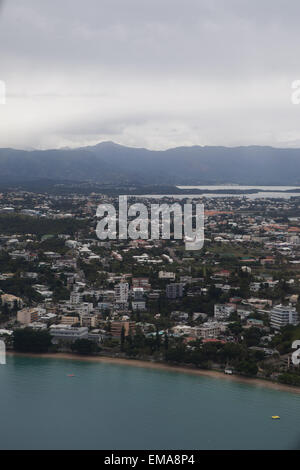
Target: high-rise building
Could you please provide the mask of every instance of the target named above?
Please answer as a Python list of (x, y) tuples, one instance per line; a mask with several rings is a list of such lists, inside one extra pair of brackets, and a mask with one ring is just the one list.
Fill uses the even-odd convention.
[(129, 321), (112, 321), (111, 324), (111, 334), (113, 338), (120, 338), (121, 336), (122, 329), (124, 328), (124, 332), (125, 336), (134, 335), (135, 331), (135, 322)]
[(119, 283), (115, 288), (115, 299), (116, 303), (126, 303), (128, 302), (129, 288), (129, 284), (127, 283)]
[(185, 284), (179, 283), (173, 283), (166, 286), (166, 295), (168, 299), (174, 299), (183, 297), (184, 285)]
[(271, 312), (271, 326), (275, 329), (280, 329), (285, 326), (290, 324), (293, 325), (298, 325), (299, 321), (299, 317), (295, 307), (290, 306), (277, 305), (279, 306), (274, 307)]
[(133, 288), (132, 293), (133, 293), (133, 297), (134, 301), (143, 301), (144, 299), (144, 289), (142, 288)]
[(78, 304), (82, 301), (83, 295), (81, 293), (74, 291), (72, 293), (71, 291), (70, 298), (70, 302), (73, 304)]

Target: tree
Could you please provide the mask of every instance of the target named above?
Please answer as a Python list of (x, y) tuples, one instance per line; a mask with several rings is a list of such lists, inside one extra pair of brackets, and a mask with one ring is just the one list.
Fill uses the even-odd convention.
[(185, 345), (177, 345), (177, 347), (169, 349), (166, 353), (166, 360), (167, 362), (180, 363), (185, 361), (185, 358), (186, 350), (184, 346)]
[(72, 351), (82, 355), (87, 355), (92, 354), (98, 351), (99, 351), (99, 347), (96, 344), (96, 343), (87, 339), (77, 339), (71, 346)]
[(9, 309), (7, 304), (5, 303), (2, 308), (2, 312), (5, 317), (8, 317), (9, 315)]
[(228, 328), (231, 333), (235, 335), (239, 335), (243, 330), (242, 326), (240, 322), (234, 322), (229, 324)]
[(260, 339), (263, 335), (263, 334), (260, 329), (255, 327), (251, 327), (243, 333), (245, 344), (249, 347), (258, 345), (260, 341)]
[(251, 376), (256, 376), (258, 371), (258, 368), (255, 362), (251, 361), (248, 361), (244, 360), (246, 361), (242, 361), (236, 366), (237, 371), (244, 375)]
[(48, 331), (44, 330), (34, 330), (31, 328), (26, 328), (24, 329), (18, 329), (14, 331), (13, 339), (14, 349), (20, 352), (42, 353), (46, 353), (49, 349), (52, 344), (50, 335)]
[(168, 336), (166, 332), (165, 331), (164, 338), (164, 348), (166, 352), (168, 351), (169, 343)]
[(124, 351), (125, 337), (125, 330), (124, 326), (122, 326), (121, 335), (120, 342), (121, 344), (120, 348), (122, 352)]
[(284, 373), (280, 375), (279, 374), (278, 381), (282, 383), (295, 386), (300, 386), (300, 375), (298, 375), (294, 373)]
[(230, 361), (243, 357), (246, 353), (244, 349), (241, 345), (234, 343), (226, 343), (222, 351), (223, 356), (226, 361)]
[(159, 350), (160, 350), (160, 336), (158, 326), (156, 329), (156, 337), (155, 341), (156, 349)]

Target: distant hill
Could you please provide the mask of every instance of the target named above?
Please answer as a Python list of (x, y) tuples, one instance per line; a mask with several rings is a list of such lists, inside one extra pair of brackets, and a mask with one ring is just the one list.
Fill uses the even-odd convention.
[(0, 149), (0, 181), (27, 181), (35, 179), (45, 179), (72, 181), (90, 181), (113, 184), (125, 183), (142, 184), (205, 184), (228, 183), (253, 184), (300, 184), (300, 149), (283, 149), (255, 146), (230, 148), (224, 147), (181, 147), (163, 151), (152, 151), (144, 149), (126, 147), (110, 142), (105, 142), (94, 146), (75, 149), (66, 149), (39, 151), (25, 151), (9, 149)]

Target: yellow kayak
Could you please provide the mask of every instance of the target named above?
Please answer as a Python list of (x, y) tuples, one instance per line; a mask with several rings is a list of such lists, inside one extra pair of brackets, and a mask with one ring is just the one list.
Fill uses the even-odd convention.
[(272, 419), (280, 419), (280, 416), (272, 416)]

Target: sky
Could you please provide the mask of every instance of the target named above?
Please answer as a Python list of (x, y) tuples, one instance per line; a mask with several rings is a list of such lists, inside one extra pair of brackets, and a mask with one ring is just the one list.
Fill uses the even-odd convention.
[(92, 145), (102, 141), (112, 141), (128, 146), (161, 149), (187, 145), (271, 145), (277, 147), (300, 147), (300, 105), (291, 104), (292, 82), (300, 79), (300, 62), (298, 53), (300, 4), (298, 0), (188, 0), (3, 0), (0, 9), (0, 80), (6, 84), (6, 104), (0, 104), (0, 147), (35, 148), (43, 149)]

